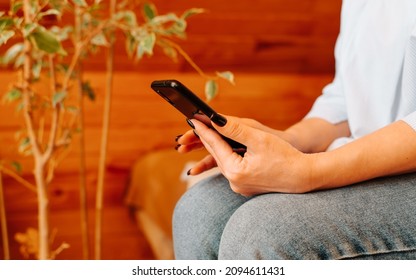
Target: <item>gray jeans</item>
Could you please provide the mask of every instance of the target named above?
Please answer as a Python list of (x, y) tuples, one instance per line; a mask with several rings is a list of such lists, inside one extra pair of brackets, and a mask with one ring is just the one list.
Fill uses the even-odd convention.
[(342, 188), (305, 194), (286, 194), (272, 193), (247, 198), (232, 192), (226, 179), (220, 175), (206, 179), (190, 189), (177, 203), (173, 218), (173, 231), (175, 255), (177, 259), (416, 259), (416, 173), (405, 175), (377, 179)]

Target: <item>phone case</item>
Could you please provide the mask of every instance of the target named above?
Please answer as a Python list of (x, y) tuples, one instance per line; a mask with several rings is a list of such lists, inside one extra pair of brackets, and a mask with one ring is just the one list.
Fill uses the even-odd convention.
[[(211, 121), (220, 126), (224, 126), (226, 123), (226, 119), (218, 113), (179, 81), (175, 80), (158, 80), (151, 83), (151, 88), (169, 103), (189, 119), (197, 119), (203, 122), (208, 126), (213, 129), (210, 121)], [(232, 148), (240, 154), (244, 154), (246, 147), (240, 143), (221, 135), (223, 139), (229, 143)]]

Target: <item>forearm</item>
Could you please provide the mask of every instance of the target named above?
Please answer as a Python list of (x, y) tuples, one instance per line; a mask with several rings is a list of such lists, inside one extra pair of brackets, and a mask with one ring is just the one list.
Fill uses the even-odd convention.
[(309, 119), (305, 119), (294, 125), (288, 128), (285, 132), (287, 136), (289, 144), (290, 143), (299, 150), (306, 153), (312, 153), (325, 151), (332, 142), (336, 139), (342, 137), (346, 137), (350, 135), (349, 127), (347, 122), (343, 122), (335, 125), (328, 122), (322, 119), (314, 118)]
[(378, 177), (404, 173), (416, 170), (416, 132), (408, 125), (402, 121), (398, 121), (386, 127), (337, 149), (328, 152), (309, 155), (312, 159), (311, 174), (311, 185), (314, 190), (325, 189), (343, 186), (370, 179)]

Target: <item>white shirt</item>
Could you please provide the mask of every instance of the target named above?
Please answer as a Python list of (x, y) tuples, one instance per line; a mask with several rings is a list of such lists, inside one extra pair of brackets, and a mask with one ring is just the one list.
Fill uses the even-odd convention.
[[(329, 147), (332, 149), (372, 132), (398, 120), (403, 120), (416, 130), (416, 72), (411, 73), (405, 66), (405, 52), (416, 52), (416, 0), (344, 0), (342, 6), (340, 31), (335, 48), (336, 72), (333, 82), (325, 87), (322, 94), (315, 102), (306, 118), (317, 117), (322, 118), (334, 124), (347, 120), (351, 131), (351, 137), (338, 139)], [(413, 86), (409, 86), (409, 80), (405, 83), (403, 77), (409, 75)]]

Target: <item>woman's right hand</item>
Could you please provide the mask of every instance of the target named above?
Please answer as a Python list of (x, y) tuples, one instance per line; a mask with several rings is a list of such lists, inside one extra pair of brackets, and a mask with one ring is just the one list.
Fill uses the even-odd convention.
[[(196, 150), (203, 149), (204, 146), (195, 132), (192, 129), (187, 131), (182, 135), (181, 135), (176, 138), (177, 146), (174, 148), (180, 153), (187, 153)], [(274, 134), (289, 142), (289, 135), (286, 135), (287, 133), (277, 130), (268, 127), (253, 119), (245, 118), (239, 118), (240, 122), (244, 123), (244, 124), (257, 129), (262, 130), (266, 132)], [(188, 175), (196, 175), (208, 170), (217, 166), (215, 159), (211, 155), (207, 155), (206, 157), (201, 160), (190, 170)]]
[[(194, 130), (188, 130), (182, 135), (177, 136), (176, 141), (177, 143), (176, 150), (181, 153), (185, 153), (204, 148), (204, 147), (199, 138), (195, 133)], [(273, 129), (264, 125), (257, 121), (253, 119), (245, 118), (239, 118), (240, 122), (246, 125), (266, 132), (274, 134), (289, 142), (288, 135), (285, 135), (286, 133), (282, 131)]]

